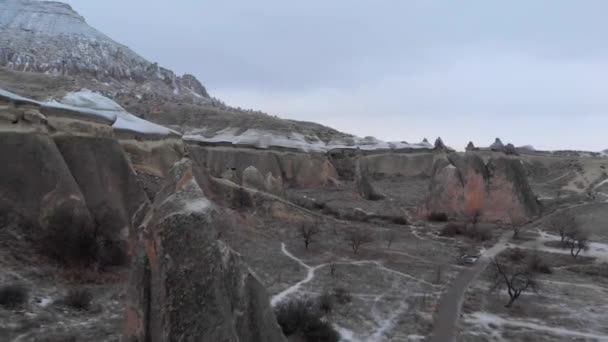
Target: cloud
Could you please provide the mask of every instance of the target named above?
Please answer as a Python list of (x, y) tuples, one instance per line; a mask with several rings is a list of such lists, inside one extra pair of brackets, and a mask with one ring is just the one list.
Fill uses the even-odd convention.
[(94, 26), (148, 58), (176, 71), (193, 73), (205, 84), (211, 93), (236, 106), (260, 109), (281, 116), (324, 123), (344, 131), (387, 139), (418, 140), (425, 136), (440, 135), (458, 148), (470, 140), (487, 145), (496, 135), (518, 144), (533, 144), (540, 148), (574, 148), (599, 150), (608, 147), (602, 138), (608, 104), (604, 95), (608, 70), (607, 22), (608, 2), (597, 0), (578, 2), (566, 0), (516, 0), (505, 2), (471, 0), (463, 2), (432, 0), (399, 1), (395, 0), (312, 0), (301, 2), (277, 0), (207, 2), (189, 0), (175, 1), (153, 0), (107, 1), (69, 0), (71, 4)]

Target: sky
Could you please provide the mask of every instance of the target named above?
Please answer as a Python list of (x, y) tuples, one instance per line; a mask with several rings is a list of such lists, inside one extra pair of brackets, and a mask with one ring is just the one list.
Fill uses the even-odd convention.
[(521, 0), (499, 1), (475, 0), (318, 0), (296, 1), (274, 0), (172, 0), (67, 0), (93, 26), (151, 61), (180, 73), (192, 73), (206, 86), (210, 94), (234, 106), (257, 109), (286, 118), (318, 122), (348, 133), (388, 140), (415, 142), (440, 136), (449, 145), (461, 150), (471, 140), (478, 146), (488, 146), (497, 137), (517, 145), (532, 145), (538, 149), (579, 149), (600, 151), (608, 148), (608, 22), (608, 0)]

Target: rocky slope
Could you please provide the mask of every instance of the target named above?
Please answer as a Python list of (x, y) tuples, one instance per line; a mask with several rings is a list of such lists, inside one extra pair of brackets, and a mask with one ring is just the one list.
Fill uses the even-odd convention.
[(140, 85), (140, 88), (148, 87), (151, 94), (187, 94), (194, 97), (209, 100), (209, 96), (203, 86), (191, 75), (179, 77), (172, 72), (146, 60), (127, 47), (116, 42), (87, 24), (84, 18), (74, 11), (69, 5), (51, 1), (1, 0), (0, 9), (0, 65), (19, 71), (31, 71), (54, 75), (67, 75), (92, 77), (100, 81), (121, 82), (133, 82)]

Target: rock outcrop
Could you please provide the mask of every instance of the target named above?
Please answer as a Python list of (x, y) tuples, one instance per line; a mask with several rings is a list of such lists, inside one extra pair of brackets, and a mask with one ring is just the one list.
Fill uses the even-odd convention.
[[(281, 178), (279, 177), (274, 177), (270, 172), (266, 174), (265, 183), (266, 191), (272, 194), (279, 196), (283, 195), (284, 193), (283, 183)], [(330, 177), (329, 182), (334, 181)]]
[(505, 147), (500, 138), (496, 138), (494, 144), (493, 142), (490, 146), (490, 150), (500, 152), (504, 152), (505, 148)]
[(524, 222), (539, 214), (539, 206), (527, 180), (526, 171), (519, 160), (508, 158), (491, 159), (486, 163), (478, 156), (474, 154), (468, 154), (463, 157), (453, 154), (449, 156), (449, 163), (438, 161), (429, 188), (429, 196), (419, 209), (420, 215), (426, 215), (432, 212), (440, 212), (445, 213), (450, 217), (458, 217), (467, 219), (475, 215), (479, 215), (480, 220), (490, 222)]
[(510, 155), (518, 155), (518, 153), (515, 147), (512, 143), (508, 143), (505, 147), (504, 150), (505, 154)]
[(0, 211), (11, 212), (24, 219), (31, 228), (29, 233), (37, 237), (43, 237), (60, 224), (64, 236), (93, 236), (99, 245), (98, 259), (103, 265), (123, 261), (128, 253), (127, 243), (130, 227), (138, 225), (149, 202), (146, 195), (139, 185), (125, 152), (113, 135), (112, 125), (116, 117), (91, 108), (79, 108), (52, 103), (42, 103), (0, 90), (0, 147), (4, 164), (2, 180), (0, 180)]
[(467, 151), (475, 151), (479, 150), (479, 149), (475, 147), (472, 141), (470, 141), (467, 145), (465, 149)]
[(385, 197), (375, 189), (371, 182), (369, 178), (367, 163), (366, 159), (361, 158), (356, 162), (355, 179), (355, 183), (358, 194), (363, 198), (367, 200), (379, 200)]
[(243, 170), (242, 177), (242, 185), (245, 187), (251, 188), (262, 191), (266, 191), (265, 179), (258, 169), (253, 166), (249, 166)]
[(244, 170), (252, 165), (263, 175), (270, 173), (276, 178), (280, 177), (285, 187), (322, 187), (329, 183), (329, 178), (338, 178), (334, 167), (324, 154), (316, 153), (285, 152), (270, 150), (258, 150), (246, 148), (220, 147), (204, 147), (192, 145), (188, 145), (187, 150), (198, 165), (208, 171), (211, 176), (220, 177), (228, 169), (234, 171), (238, 184), (242, 183)]
[(446, 149), (446, 146), (441, 138), (442, 137), (438, 137), (435, 142), (434, 144), (434, 148), (438, 150), (442, 150)]
[(125, 335), (128, 341), (269, 341), (285, 341), (270, 307), (270, 302), (264, 288), (235, 252), (218, 240), (215, 227), (221, 220), (221, 213), (206, 197), (194, 178), (191, 161), (184, 159), (172, 168), (166, 184), (156, 197), (153, 205), (138, 233), (133, 236), (138, 249), (129, 288)]
[(125, 85), (130, 82), (135, 82), (143, 86), (137, 88), (142, 92), (167, 97), (180, 93), (198, 99), (211, 100), (205, 89), (192, 75), (177, 76), (172, 72), (146, 60), (127, 47), (118, 43), (87, 24), (84, 18), (74, 11), (69, 5), (52, 1), (12, 0), (1, 0), (2, 12), (0, 19), (0, 65), (14, 70), (36, 72), (57, 75), (70, 75), (96, 78), (101, 81), (110, 81)]

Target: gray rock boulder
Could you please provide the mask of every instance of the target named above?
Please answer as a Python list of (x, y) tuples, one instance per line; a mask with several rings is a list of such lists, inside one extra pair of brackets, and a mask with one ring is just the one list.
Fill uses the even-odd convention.
[(171, 170), (166, 184), (156, 197), (152, 208), (138, 233), (133, 236), (137, 252), (129, 286), (126, 316), (125, 337), (127, 341), (224, 341), (228, 342), (247, 341), (283, 342), (285, 339), (271, 309), (269, 299), (264, 288), (242, 260), (240, 256), (223, 243), (217, 240), (216, 226), (222, 221), (222, 214), (206, 197), (193, 176), (192, 163), (185, 159), (175, 164)]
[(252, 188), (261, 191), (266, 191), (266, 185), (265, 180), (263, 176), (258, 169), (253, 166), (250, 166), (243, 170), (242, 177), (242, 185), (245, 187)]

